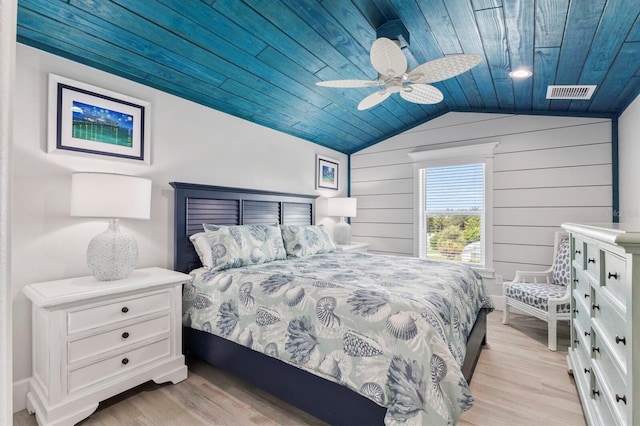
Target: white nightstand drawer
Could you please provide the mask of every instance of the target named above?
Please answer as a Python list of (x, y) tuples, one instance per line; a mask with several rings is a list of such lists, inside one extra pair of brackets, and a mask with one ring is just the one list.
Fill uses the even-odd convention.
[(68, 363), (70, 364), (103, 353), (132, 344), (163, 333), (169, 334), (171, 321), (170, 315), (167, 315), (149, 320), (144, 321), (99, 334), (93, 335), (73, 341), (69, 342), (68, 347)]
[(96, 328), (108, 324), (143, 315), (150, 313), (169, 309), (171, 297), (167, 291), (155, 294), (122, 299), (118, 301), (98, 306), (91, 306), (84, 309), (72, 311), (68, 312), (68, 333), (71, 334), (81, 331)]
[(171, 339), (165, 339), (122, 354), (69, 372), (68, 379), (68, 391), (69, 393), (78, 391), (89, 386), (97, 384), (111, 377), (130, 371), (134, 371), (139, 367), (144, 364), (170, 355)]

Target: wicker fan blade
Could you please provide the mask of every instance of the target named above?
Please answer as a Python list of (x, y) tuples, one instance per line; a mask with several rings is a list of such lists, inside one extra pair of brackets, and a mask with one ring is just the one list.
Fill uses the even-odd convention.
[(360, 102), (358, 106), (358, 110), (365, 110), (370, 108), (380, 103), (389, 97), (391, 93), (386, 90), (381, 90), (370, 95), (366, 97)]
[(411, 102), (419, 104), (435, 104), (441, 102), (444, 98), (441, 91), (433, 86), (425, 84), (410, 84), (402, 88), (402, 90), (399, 95), (404, 99)]
[(385, 77), (397, 77), (403, 75), (407, 69), (407, 61), (399, 46), (393, 41), (384, 37), (378, 39), (373, 43), (370, 54), (371, 63), (378, 72), (381, 75)]
[(408, 80), (412, 83), (431, 83), (446, 80), (469, 70), (481, 62), (482, 58), (480, 55), (472, 54), (460, 54), (445, 57), (440, 59), (433, 60), (420, 65), (411, 71), (408, 75)]
[(380, 84), (377, 80), (346, 80), (341, 80), (325, 81), (317, 82), (316, 85), (325, 87), (342, 88), (357, 88), (377, 86)]

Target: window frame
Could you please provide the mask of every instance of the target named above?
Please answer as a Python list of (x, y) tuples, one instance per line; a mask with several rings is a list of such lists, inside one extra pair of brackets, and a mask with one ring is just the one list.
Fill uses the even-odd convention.
[(477, 270), (484, 278), (492, 278), (494, 274), (493, 259), (493, 166), (494, 150), (498, 144), (497, 142), (486, 143), (442, 148), (443, 147), (421, 147), (408, 154), (413, 159), (414, 174), (414, 234), (414, 256), (419, 257), (420, 253), (420, 234), (422, 226), (421, 220), (426, 216), (422, 209), (425, 194), (421, 193), (420, 173), (422, 169), (431, 168), (483, 163), (484, 167), (484, 226), (483, 233), (485, 261), (483, 266), (478, 266), (468, 263), (463, 263)]

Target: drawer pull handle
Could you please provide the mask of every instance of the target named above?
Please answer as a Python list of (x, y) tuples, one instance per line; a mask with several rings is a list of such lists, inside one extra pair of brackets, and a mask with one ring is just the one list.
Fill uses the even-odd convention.
[(129, 309), (128, 307), (124, 306), (123, 308), (122, 306), (121, 312), (124, 313), (128, 313)]
[(608, 275), (608, 279), (609, 279), (613, 278), (617, 280), (618, 278), (618, 274), (616, 273), (610, 273), (609, 271)]
[(596, 263), (596, 259), (594, 258), (588, 258), (588, 263), (592, 263), (594, 264)]
[(596, 347), (592, 346), (592, 352), (596, 353), (595, 352), (601, 353), (600, 352), (599, 347)]
[(584, 368), (584, 373), (586, 374), (588, 374), (592, 371), (588, 368)]
[(575, 252), (575, 254), (581, 254), (581, 251), (576, 249)]
[(129, 337), (129, 333), (128, 332), (124, 332), (123, 334), (122, 332), (122, 337), (123, 339), (127, 339)]
[(594, 397), (597, 396), (595, 395), (600, 396), (600, 392), (599, 390), (593, 389), (592, 392), (592, 396)]
[(590, 332), (585, 331), (584, 334), (586, 336), (590, 336)]
[(579, 283), (579, 279), (576, 278), (574, 279), (573, 280), (574, 283)]
[(121, 362), (123, 365), (127, 365), (129, 363), (129, 359), (127, 358), (123, 358)]
[(617, 336), (615, 338), (616, 344), (624, 343), (622, 344), (626, 345), (626, 337), (619, 338), (621, 337)]
[(625, 406), (627, 404), (626, 395), (620, 396), (617, 394), (615, 395), (616, 401), (616, 402), (620, 402), (620, 401), (624, 402)]
[(591, 296), (587, 293), (585, 293), (584, 296), (585, 299), (589, 298)]
[(577, 346), (580, 342), (578, 339), (575, 339), (574, 342)]
[(592, 304), (592, 309), (595, 310), (599, 310), (600, 308), (600, 306), (596, 304)]
[(579, 314), (579, 310), (578, 309), (574, 309), (573, 311), (576, 315)]

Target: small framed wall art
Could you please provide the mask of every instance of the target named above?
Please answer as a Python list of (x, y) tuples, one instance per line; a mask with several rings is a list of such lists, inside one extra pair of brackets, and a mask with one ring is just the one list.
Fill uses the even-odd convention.
[(339, 190), (339, 162), (330, 158), (318, 155), (316, 157), (316, 175), (317, 173), (316, 182), (316, 189), (324, 189)]
[(56, 75), (49, 74), (48, 151), (73, 152), (137, 161), (150, 164), (150, 103), (134, 98)]

